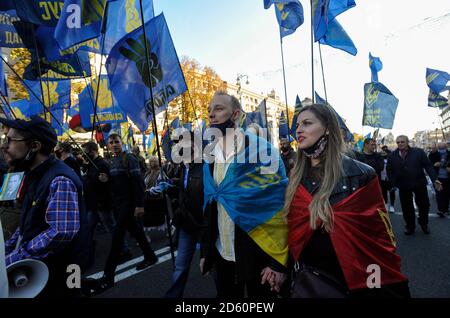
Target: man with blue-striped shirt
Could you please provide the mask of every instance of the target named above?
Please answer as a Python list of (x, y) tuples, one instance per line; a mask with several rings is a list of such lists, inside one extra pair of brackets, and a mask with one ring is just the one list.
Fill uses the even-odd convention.
[(82, 250), (80, 234), (81, 224), (84, 224), (84, 206), (81, 180), (70, 168), (61, 161), (57, 160), (53, 154), (53, 150), (57, 142), (57, 137), (55, 131), (48, 122), (38, 116), (34, 116), (29, 120), (11, 120), (0, 117), (0, 121), (6, 128), (6, 133), (2, 140), (1, 147), (8, 165), (15, 171), (25, 171), (25, 176), (18, 193), (17, 199), (22, 207), (19, 228), (5, 244), (6, 260), (7, 266), (23, 259), (40, 259), (49, 267), (50, 276), (46, 287), (40, 296), (53, 297), (62, 297), (71, 295), (73, 291), (68, 289), (66, 283), (67, 275), (66, 271), (69, 264), (79, 264), (82, 268)]

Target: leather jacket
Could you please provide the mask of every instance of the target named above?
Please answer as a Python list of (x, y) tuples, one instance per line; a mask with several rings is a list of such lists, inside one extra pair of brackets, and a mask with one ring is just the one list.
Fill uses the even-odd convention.
[[(331, 205), (335, 204), (346, 198), (363, 186), (367, 185), (377, 175), (374, 169), (368, 165), (344, 155), (342, 162), (343, 174), (333, 190), (329, 200)], [(308, 191), (309, 193), (313, 194), (320, 187), (320, 183), (307, 176), (303, 178), (302, 183)]]

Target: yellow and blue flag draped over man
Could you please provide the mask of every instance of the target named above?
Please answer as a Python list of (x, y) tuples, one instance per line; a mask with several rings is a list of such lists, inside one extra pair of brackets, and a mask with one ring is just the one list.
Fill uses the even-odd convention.
[(354, 0), (312, 0), (314, 35), (315, 42), (319, 41), (322, 44), (328, 45), (345, 51), (352, 55), (357, 55), (357, 50), (351, 39), (336, 19), (338, 15), (355, 6)]
[(295, 139), (296, 139), (296, 135), (297, 123), (298, 116), (300, 111), (303, 106), (300, 99), (298, 95), (296, 97), (294, 113), (290, 130), (290, 135)]
[(273, 4), (280, 29), (280, 37), (282, 38), (295, 32), (298, 27), (303, 24), (304, 20), (303, 8), (299, 0), (264, 0), (264, 8), (267, 9)]
[[(262, 250), (286, 267), (288, 256), (287, 236), (288, 230), (286, 221), (283, 217), (284, 196), (288, 181), (283, 164), (278, 151), (269, 143), (265, 139), (258, 137), (252, 133), (245, 132), (250, 145), (258, 145), (257, 151), (253, 151), (251, 146), (246, 147), (230, 165), (223, 180), (220, 184), (216, 184), (210, 171), (209, 164), (205, 163), (203, 168), (204, 176), (204, 209), (206, 204), (215, 201), (221, 203), (234, 223), (247, 233)], [(267, 152), (270, 158), (274, 158), (275, 162), (264, 162), (260, 158), (264, 156), (263, 152)], [(268, 174), (261, 173), (272, 163), (276, 168)]]
[(54, 31), (54, 37), (59, 45), (60, 48), (64, 50), (72, 46), (100, 36), (105, 7), (107, 4), (108, 0), (65, 0), (59, 21)]
[(382, 69), (383, 65), (379, 57), (373, 57), (369, 51), (369, 65), (371, 72), (371, 81), (374, 82), (378, 82), (378, 72)]
[(317, 104), (319, 104), (328, 105), (333, 111), (337, 118), (340, 128), (344, 133), (344, 141), (348, 142), (349, 141), (353, 141), (353, 135), (350, 131), (342, 118), (328, 102), (324, 99), (316, 92), (315, 93), (315, 100)]
[(95, 99), (97, 95), (97, 88), (98, 92), (97, 107), (96, 112), (98, 119), (96, 119), (96, 124), (111, 123), (119, 123), (128, 121), (126, 115), (114, 100), (110, 88), (108, 76), (104, 75), (101, 75), (99, 84), (99, 78), (95, 78), (91, 83), (87, 85), (79, 95), (79, 109), (81, 122), (81, 126), (85, 129), (90, 129), (94, 120), (94, 115)]
[(10, 10), (8, 11), (0, 11), (0, 47), (15, 48), (20, 48), (24, 47), (23, 41), (17, 32), (12, 22), (19, 20), (19, 18), (16, 14), (15, 10)]
[(450, 80), (450, 74), (444, 71), (434, 70), (436, 69), (427, 68), (426, 71), (426, 80), (427, 84), (432, 91), (438, 94), (444, 91), (449, 90), (450, 90), (450, 86), (447, 85)]
[(289, 133), (289, 129), (288, 124), (285, 117), (284, 112), (285, 111), (282, 111), (280, 116), (279, 123), (279, 138), (288, 138)]
[(386, 86), (379, 82), (373, 82), (364, 84), (364, 111), (362, 123), (364, 125), (379, 128), (392, 129), (399, 100), (394, 96)]
[[(121, 107), (138, 127), (142, 131), (147, 130), (148, 125), (153, 116), (152, 101), (157, 115), (160, 112), (165, 110), (169, 102), (187, 90), (187, 86), (179, 62), (178, 58), (164, 15), (160, 14), (145, 24), (147, 40), (144, 36), (142, 26), (122, 38), (112, 49), (106, 62), (106, 67), (110, 81), (111, 89), (116, 100)], [(148, 46), (151, 72), (151, 79), (148, 73), (148, 65), (145, 50), (145, 40)], [(153, 93), (153, 102), (150, 97), (150, 87)]]

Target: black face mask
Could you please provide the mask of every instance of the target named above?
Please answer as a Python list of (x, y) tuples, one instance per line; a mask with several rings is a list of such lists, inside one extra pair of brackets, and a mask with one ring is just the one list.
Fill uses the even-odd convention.
[(224, 122), (225, 123), (215, 124), (211, 124), (210, 126), (211, 128), (215, 128), (219, 129), (222, 133), (223, 136), (227, 135), (226, 134), (226, 129), (229, 128), (233, 128), (234, 126), (234, 121), (231, 120), (231, 117)]
[(25, 157), (20, 159), (15, 160), (12, 164), (13, 167), (14, 165), (14, 171), (18, 172), (23, 171), (27, 171), (33, 162), (37, 154), (37, 152), (30, 149), (27, 153)]
[(315, 159), (319, 157), (323, 152), (325, 149), (328, 142), (328, 135), (324, 134), (311, 146), (303, 150), (303, 151), (307, 157)]

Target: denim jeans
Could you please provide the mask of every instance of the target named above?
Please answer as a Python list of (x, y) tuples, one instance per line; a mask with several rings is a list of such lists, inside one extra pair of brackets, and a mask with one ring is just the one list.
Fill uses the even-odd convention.
[(189, 273), (191, 263), (196, 249), (197, 241), (196, 237), (187, 233), (180, 227), (179, 232), (177, 255), (175, 262), (175, 269), (172, 275), (172, 285), (166, 293), (165, 298), (182, 298), (183, 294), (187, 281)]

